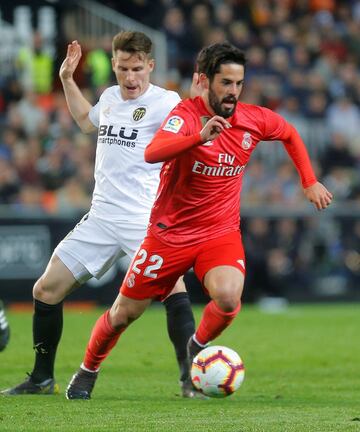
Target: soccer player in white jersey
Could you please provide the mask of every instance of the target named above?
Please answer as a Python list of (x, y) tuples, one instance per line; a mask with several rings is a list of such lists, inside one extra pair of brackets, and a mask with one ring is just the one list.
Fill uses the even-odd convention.
[[(98, 130), (98, 136), (95, 166), (95, 187), (90, 211), (56, 248), (44, 273), (35, 284), (33, 290), (34, 304), (33, 337), (35, 356), (34, 368), (25, 381), (0, 393), (7, 395), (38, 394), (51, 394), (59, 391), (54, 378), (55, 355), (62, 331), (63, 311), (63, 299), (71, 292), (92, 277), (100, 278), (113, 264), (117, 259), (124, 255), (133, 256), (145, 234), (151, 208), (156, 195), (161, 164), (147, 164), (144, 160), (144, 150), (163, 121), (180, 100), (179, 94), (150, 84), (150, 75), (154, 67), (154, 61), (151, 57), (152, 41), (142, 32), (122, 31), (113, 38), (113, 52), (112, 65), (118, 84), (106, 89), (94, 107), (85, 98), (72, 77), (81, 59), (81, 48), (76, 40), (68, 45), (67, 55), (59, 72), (69, 110), (83, 132), (88, 133)], [(173, 343), (180, 370), (180, 383), (187, 368), (186, 343), (190, 335), (194, 333), (194, 320), (188, 296), (180, 278), (168, 298), (164, 301), (167, 311), (169, 337)], [(84, 362), (76, 376), (79, 386), (67, 392), (67, 397), (73, 399), (89, 399), (91, 391), (83, 391), (80, 383), (94, 384), (97, 374), (89, 372), (87, 362), (92, 364), (96, 359), (91, 358), (91, 347), (88, 347)], [(94, 328), (100, 338), (103, 325), (107, 326), (106, 318), (100, 317)], [(182, 388), (183, 397), (194, 397), (194, 393)], [(112, 343), (116, 344), (118, 335), (114, 333)]]

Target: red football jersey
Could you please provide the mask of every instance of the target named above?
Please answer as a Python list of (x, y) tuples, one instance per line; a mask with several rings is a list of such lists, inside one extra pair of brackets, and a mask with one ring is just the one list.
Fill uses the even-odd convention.
[[(198, 143), (176, 157), (164, 163), (161, 172), (159, 189), (151, 214), (149, 228), (154, 235), (167, 244), (178, 246), (194, 244), (218, 237), (240, 229), (240, 195), (244, 171), (252, 152), (260, 140), (288, 140), (293, 129), (281, 116), (268, 109), (253, 105), (238, 103), (234, 115), (227, 119), (232, 127), (224, 130), (215, 140), (204, 143)], [(166, 138), (197, 136), (206, 123), (212, 116), (208, 111), (201, 97), (183, 101), (173, 109), (149, 145), (156, 144), (156, 140)], [(313, 183), (317, 181), (308, 163), (306, 167), (308, 175), (303, 182)], [(297, 167), (302, 172), (305, 168)]]

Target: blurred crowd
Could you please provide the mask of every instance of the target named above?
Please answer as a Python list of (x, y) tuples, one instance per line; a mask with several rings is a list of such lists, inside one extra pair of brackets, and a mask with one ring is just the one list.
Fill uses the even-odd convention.
[[(266, 106), (280, 113), (298, 129), (307, 144), (319, 177), (334, 194), (336, 205), (341, 206), (350, 202), (360, 204), (360, 62), (360, 1), (310, 0), (209, 0), (205, 1), (185, 0), (129, 0), (125, 2), (104, 2), (109, 6), (166, 34), (168, 45), (169, 74), (167, 83), (160, 83), (178, 91), (184, 97), (188, 95), (196, 54), (202, 46), (227, 39), (245, 51), (248, 59), (242, 101)], [(54, 58), (43, 50), (41, 38), (35, 32), (32, 52), (19, 51), (11, 75), (0, 76), (0, 205), (5, 204), (16, 210), (31, 213), (75, 215), (89, 208), (94, 183), (93, 174), (96, 137), (83, 135), (70, 116), (56, 75), (66, 47), (67, 41), (58, 47), (58, 57)], [(279, 287), (289, 277), (296, 277), (306, 285), (304, 268), (310, 266), (326, 275), (326, 265), (332, 263), (336, 278), (349, 275), (359, 278), (360, 223), (353, 219), (332, 221), (333, 227), (312, 227), (313, 221), (291, 219), (268, 220), (256, 218), (245, 222), (247, 250), (262, 271), (249, 272), (249, 278), (268, 278), (265, 283)], [(306, 207), (296, 171), (279, 143), (261, 143), (255, 152), (244, 179), (242, 205), (244, 209), (266, 204), (281, 204), (294, 209)], [(94, 104), (103, 88), (114, 83), (111, 67), (111, 36), (105, 35), (102, 41), (83, 43), (84, 54), (76, 79)], [(306, 239), (312, 237), (312, 250), (308, 250)], [(28, 68), (35, 70), (29, 83)]]

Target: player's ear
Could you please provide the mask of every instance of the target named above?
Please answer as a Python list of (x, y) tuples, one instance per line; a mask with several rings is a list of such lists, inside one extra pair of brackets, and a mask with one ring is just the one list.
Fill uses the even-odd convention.
[(155, 60), (153, 59), (149, 59), (148, 63), (150, 70), (151, 73), (154, 69), (155, 65)]
[(200, 73), (199, 76), (199, 81), (203, 89), (209, 90), (209, 80), (205, 73)]
[(111, 59), (112, 69), (115, 73), (115, 59), (112, 57)]

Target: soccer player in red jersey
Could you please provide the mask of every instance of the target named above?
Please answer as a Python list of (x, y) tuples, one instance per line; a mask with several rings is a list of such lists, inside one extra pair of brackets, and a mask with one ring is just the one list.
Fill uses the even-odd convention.
[[(203, 90), (202, 95), (182, 102), (173, 109), (146, 149), (145, 160), (151, 163), (163, 161), (159, 190), (151, 214), (148, 232), (130, 266), (117, 298), (110, 310), (103, 315), (107, 326), (95, 327), (85, 355), (86, 363), (97, 369), (111, 350), (113, 334), (120, 335), (130, 323), (140, 316), (153, 299), (163, 299), (179, 277), (192, 267), (211, 300), (205, 307), (199, 326), (188, 344), (189, 367), (194, 356), (229, 325), (240, 311), (245, 272), (245, 259), (240, 230), (240, 195), (243, 175), (252, 152), (260, 141), (281, 140), (299, 174), (305, 196), (319, 210), (324, 209), (332, 202), (332, 194), (317, 180), (304, 144), (296, 130), (279, 115), (263, 107), (240, 103), (239, 99), (244, 82), (245, 58), (243, 52), (228, 43), (210, 45), (199, 53), (197, 62), (199, 77)], [(184, 385), (191, 387), (192, 383), (189, 376)]]

